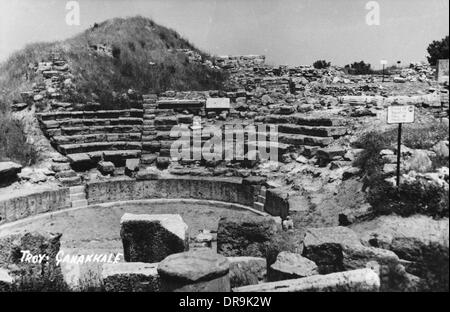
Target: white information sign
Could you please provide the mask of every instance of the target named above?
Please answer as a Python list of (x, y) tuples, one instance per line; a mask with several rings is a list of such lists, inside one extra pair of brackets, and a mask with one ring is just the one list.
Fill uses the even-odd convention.
[(221, 109), (224, 110), (229, 110), (231, 107), (229, 98), (207, 98), (206, 103), (206, 109), (215, 110)]
[(413, 123), (415, 118), (414, 111), (414, 106), (412, 105), (395, 105), (393, 106), (389, 106), (387, 112), (387, 122), (388, 124), (403, 123)]

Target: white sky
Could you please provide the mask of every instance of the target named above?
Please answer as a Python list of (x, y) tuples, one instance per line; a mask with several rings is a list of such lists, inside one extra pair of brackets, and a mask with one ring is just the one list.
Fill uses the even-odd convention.
[(400, 60), (404, 65), (410, 62), (426, 60), (426, 48), (431, 41), (442, 38), (449, 33), (449, 0), (379, 0), (380, 8), (380, 26), (368, 26), (365, 21), (368, 11), (365, 7), (367, 0), (129, 0), (79, 0), (81, 26), (68, 26), (65, 22), (66, 13), (66, 0), (0, 0), (0, 61), (5, 60), (10, 53), (23, 47), (28, 43), (39, 41), (50, 41), (64, 39), (108, 18), (141, 15), (152, 18), (158, 23), (176, 30), (198, 47), (213, 54), (265, 54), (269, 62), (275, 64), (309, 64), (318, 59), (325, 59), (337, 65), (344, 65), (351, 62), (362, 60), (370, 62), (375, 67), (379, 67), (379, 59), (387, 59), (391, 65)]

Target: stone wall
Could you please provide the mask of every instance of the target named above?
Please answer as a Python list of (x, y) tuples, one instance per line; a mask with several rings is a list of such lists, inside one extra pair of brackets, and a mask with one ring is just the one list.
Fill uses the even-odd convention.
[(0, 224), (10, 222), (47, 212), (65, 209), (71, 207), (68, 188), (61, 188), (61, 189), (45, 191), (8, 199), (0, 201)]
[(88, 183), (86, 187), (87, 199), (89, 204), (96, 204), (104, 202), (145, 199), (162, 198), (180, 198), (184, 199), (189, 198), (221, 201), (231, 203), (235, 203), (251, 207), (253, 206), (255, 191), (252, 185), (243, 185), (240, 179), (218, 178), (172, 177), (174, 178), (138, 181), (126, 179), (103, 182)]

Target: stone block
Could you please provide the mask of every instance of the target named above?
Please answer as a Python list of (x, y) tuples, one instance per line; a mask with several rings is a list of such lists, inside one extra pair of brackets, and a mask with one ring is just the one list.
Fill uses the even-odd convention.
[(343, 272), (333, 273), (325, 275), (316, 275), (303, 278), (280, 281), (234, 288), (232, 292), (378, 292), (380, 288), (380, 281), (378, 275), (372, 270), (368, 268)]
[(277, 234), (278, 227), (273, 219), (269, 217), (253, 216), (246, 216), (238, 218), (222, 217), (219, 221), (217, 240), (217, 247), (218, 253), (228, 256), (244, 256), (265, 257), (268, 249), (271, 243), (272, 238)]
[(214, 252), (210, 249), (205, 248), (171, 255), (162, 261), (158, 266), (158, 270), (161, 280), (161, 291), (190, 292), (230, 292), (230, 283), (229, 274), (230, 264), (227, 258)]
[(157, 269), (157, 263), (151, 263), (133, 262), (131, 263), (106, 263), (103, 265), (102, 276), (102, 280), (105, 291), (110, 292), (157, 292), (160, 288), (160, 281)]
[(180, 215), (172, 215), (168, 214), (162, 215), (149, 215), (143, 214), (139, 215), (126, 213), (121, 217), (121, 236), (123, 245), (125, 262), (141, 262), (152, 263), (161, 261), (170, 254), (182, 252), (188, 249), (188, 227), (183, 221)]
[(228, 257), (230, 264), (230, 283), (232, 288), (237, 287), (249, 285), (254, 285), (259, 283), (265, 281), (267, 273), (267, 267), (265, 258), (255, 257)]
[(287, 252), (283, 252), (279, 253), (275, 263), (271, 265), (268, 271), (268, 281), (275, 281), (305, 277), (314, 275), (319, 274), (317, 265), (312, 261), (304, 257), (299, 254)]

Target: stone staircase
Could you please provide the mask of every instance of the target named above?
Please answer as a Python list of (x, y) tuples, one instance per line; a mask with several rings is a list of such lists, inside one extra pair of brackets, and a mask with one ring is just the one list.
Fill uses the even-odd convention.
[(156, 135), (155, 124), (155, 118), (157, 110), (157, 95), (150, 94), (143, 96), (143, 109), (144, 113), (143, 117), (142, 136), (142, 147), (141, 160), (140, 162), (141, 166), (147, 166), (152, 164), (155, 162), (158, 155), (156, 151), (157, 144), (155, 144)]
[(259, 211), (264, 211), (265, 204), (266, 198), (266, 187), (264, 186), (262, 186), (260, 190), (259, 195), (257, 195), (257, 198), (253, 205), (253, 208)]
[(77, 186), (73, 186), (69, 188), (70, 197), (71, 205), (72, 208), (85, 208), (89, 205), (86, 198), (85, 187), (84, 185), (79, 185)]
[(294, 114), (290, 115), (269, 115), (256, 118), (255, 123), (259, 123), (269, 125), (276, 125), (278, 129), (278, 142), (287, 146), (285, 150), (295, 150), (300, 152), (306, 156), (312, 156), (321, 148), (327, 147), (336, 139), (348, 133), (346, 128), (344, 119), (315, 116), (307, 116), (300, 114)]
[[(77, 171), (82, 171), (94, 167), (99, 161), (103, 160), (112, 162), (117, 166), (124, 166), (126, 159), (133, 158), (140, 158), (142, 149), (141, 131), (143, 120), (143, 113), (142, 109), (133, 108), (124, 110), (74, 111), (58, 111), (42, 113), (38, 113), (37, 116), (42, 129), (49, 139), (51, 143), (61, 154), (65, 155), (70, 162), (71, 168)], [(64, 178), (73, 178), (74, 175), (70, 173), (64, 173)]]

